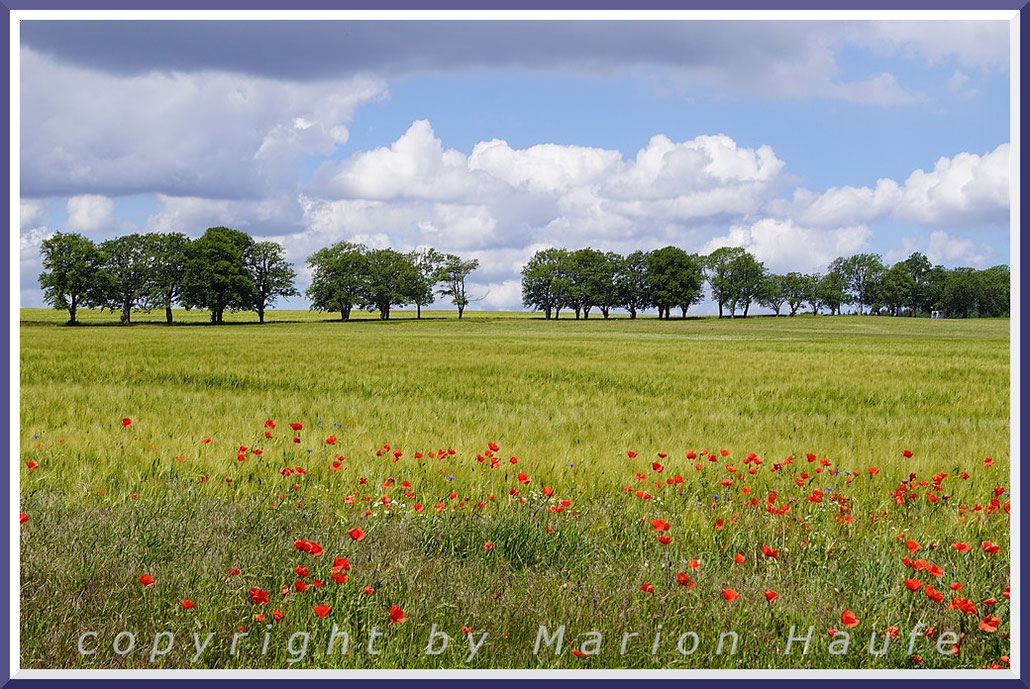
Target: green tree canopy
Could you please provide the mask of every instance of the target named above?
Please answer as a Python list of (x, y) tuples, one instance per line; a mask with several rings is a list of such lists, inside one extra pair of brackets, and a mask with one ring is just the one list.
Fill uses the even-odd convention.
[(254, 303), (255, 285), (247, 269), (247, 257), (254, 243), (252, 238), (245, 233), (225, 227), (215, 227), (207, 229), (203, 236), (191, 243), (187, 255), (185, 273), (183, 280), (182, 301), (187, 308), (202, 308), (210, 311), (212, 323), (222, 324), (224, 311), (249, 310)]
[(43, 241), (41, 245), (42, 272), (38, 278), (45, 301), (57, 309), (66, 309), (69, 313), (69, 324), (77, 324), (77, 309), (83, 307), (101, 306), (105, 301), (107, 275), (104, 271), (104, 255), (93, 242), (80, 234), (57, 232)]

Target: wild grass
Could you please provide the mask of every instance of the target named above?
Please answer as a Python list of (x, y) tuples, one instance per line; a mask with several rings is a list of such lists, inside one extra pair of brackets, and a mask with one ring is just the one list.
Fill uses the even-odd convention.
[[(61, 312), (25, 309), (20, 330), (22, 535), (22, 664), (33, 667), (464, 667), (468, 651), (463, 625), (489, 637), (469, 667), (911, 667), (908, 632), (918, 622), (936, 629), (915, 643), (923, 667), (982, 667), (1008, 653), (1008, 514), (989, 501), (1009, 502), (1009, 322), (864, 317), (547, 321), (518, 314), (432, 312), (342, 323), (308, 312), (273, 312), (264, 326), (239, 313), (222, 326), (207, 326), (204, 314), (177, 312), (174, 328), (154, 321), (121, 328), (111, 314), (82, 313), (83, 327), (61, 327)], [(829, 655), (827, 629), (840, 628), (845, 608), (859, 617), (847, 654)], [(533, 652), (539, 625), (567, 625), (563, 653)], [(938, 578), (902, 565), (906, 540), (919, 541), (917, 554), (945, 570)], [(815, 629), (808, 655), (782, 653), (790, 626)], [(868, 654), (869, 636), (894, 624), (901, 632), (884, 657)], [(915, 575), (947, 594), (943, 604), (907, 590), (901, 582)], [(349, 655), (323, 653), (334, 623), (352, 635)], [(938, 654), (933, 641), (946, 629), (964, 633), (958, 656)], [(301, 564), (326, 585), (283, 596)], [(293, 664), (286, 640), (298, 630), (311, 633), (307, 655)], [(570, 653), (593, 630), (604, 635), (600, 654), (581, 658)], [(446, 653), (425, 655), (433, 623), (453, 638)], [(154, 634), (173, 631), (176, 649), (150, 663)], [(122, 657), (110, 649), (122, 629), (137, 634), (136, 649)], [(97, 654), (81, 656), (75, 645), (84, 631), (97, 631)], [(678, 654), (675, 641), (691, 629), (701, 638), (693, 655)], [(328, 579), (334, 556), (351, 560), (347, 583)], [(716, 653), (719, 632), (738, 632), (738, 653)], [(895, 505), (894, 490), (912, 473), (917, 497)], [(295, 539), (315, 540), (326, 549), (319, 559), (294, 549)], [(192, 633), (216, 635), (194, 664)], [(650, 520), (668, 520), (671, 544), (659, 544)], [(764, 509), (770, 490), (791, 510), (780, 517)], [(970, 597), (977, 615), (946, 608), (954, 596)], [(246, 593), (253, 586), (271, 592), (269, 605), (254, 605)], [(996, 633), (977, 629), (988, 613), (1002, 618)], [(497, 442), (498, 467), (476, 460)], [(407, 612), (407, 623), (389, 622), (393, 603)], [(371, 626), (386, 634), (366, 653)], [(677, 586), (676, 573), (689, 573), (696, 587)], [(230, 653), (232, 636), (242, 625), (248, 633)], [(761, 555), (762, 544), (779, 549), (779, 561)], [(333, 606), (325, 619), (312, 614), (316, 603)], [(982, 540), (1002, 546), (995, 556), (982, 552)], [(706, 448), (718, 461), (684, 457)], [(946, 472), (938, 494), (929, 489), (937, 472)], [(360, 543), (346, 535), (355, 526), (368, 534)], [(741, 593), (732, 604), (722, 599), (723, 587)], [(304, 467), (306, 475), (282, 476), (284, 467)], [(974, 548), (964, 555), (950, 547), (961, 540)], [(821, 503), (806, 499), (817, 488), (826, 492)], [(621, 654), (622, 633), (637, 633)], [(753, 451), (763, 464), (743, 463)], [(807, 462), (806, 452), (831, 463)]]

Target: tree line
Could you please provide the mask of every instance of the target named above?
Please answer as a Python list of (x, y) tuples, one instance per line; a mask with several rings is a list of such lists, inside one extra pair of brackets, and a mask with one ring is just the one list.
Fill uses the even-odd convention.
[[(55, 308), (68, 310), (70, 323), (76, 325), (78, 308), (98, 308), (120, 313), (121, 322), (130, 324), (133, 312), (164, 309), (167, 323), (173, 324), (173, 306), (210, 310), (211, 323), (222, 324), (225, 311), (255, 311), (263, 324), (266, 312), (280, 298), (301, 295), (295, 286), (296, 270), (285, 258), (283, 246), (273, 241), (257, 241), (244, 232), (224, 227), (212, 227), (196, 240), (179, 233), (130, 234), (98, 243), (76, 233), (57, 232), (41, 243), (42, 272), (39, 279), (45, 301)], [(306, 260), (313, 279), (306, 293), (313, 310), (336, 312), (347, 321), (353, 308), (379, 311), (380, 319), (389, 319), (391, 307), (415, 304), (420, 319), (422, 306), (433, 303), (436, 295), (449, 297), (461, 317), (470, 300), (464, 281), (478, 266), (478, 261), (425, 248), (406, 254), (390, 249), (372, 249), (356, 243), (343, 242), (318, 250)]]
[(788, 310), (791, 317), (807, 307), (814, 315), (824, 311), (839, 315), (843, 306), (853, 305), (859, 314), (910, 316), (938, 312), (945, 317), (1002, 316), (1009, 314), (1010, 292), (1010, 268), (1002, 264), (983, 270), (964, 267), (950, 269), (932, 264), (926, 256), (917, 252), (889, 267), (878, 254), (866, 253), (834, 259), (825, 272), (773, 274), (749, 252), (739, 247), (722, 247), (707, 255), (692, 254), (672, 245), (651, 251), (636, 251), (625, 256), (589, 248), (574, 250), (551, 248), (538, 251), (522, 269), (523, 306), (543, 312), (546, 319), (557, 318), (563, 309), (573, 310), (576, 318), (587, 318), (594, 307), (607, 319), (612, 309), (624, 309), (632, 318), (649, 309), (656, 309), (659, 319), (669, 319), (671, 309), (678, 309), (685, 319), (689, 307), (704, 300), (706, 285), (721, 317), (747, 316), (753, 304), (771, 308), (777, 317)]

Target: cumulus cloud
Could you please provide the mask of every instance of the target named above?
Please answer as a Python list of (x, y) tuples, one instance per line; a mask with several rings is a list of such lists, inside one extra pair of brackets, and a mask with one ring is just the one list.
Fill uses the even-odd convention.
[(111, 228), (115, 223), (113, 199), (99, 195), (78, 195), (68, 199), (66, 205), (67, 217), (65, 228), (72, 231), (89, 233)]
[(303, 156), (329, 153), (349, 136), (346, 126), (356, 107), (381, 97), (386, 87), (378, 78), (358, 77), (319, 82), (297, 83), (218, 72), (191, 73), (156, 71), (121, 77), (62, 62), (23, 46), (21, 50), (21, 172), (22, 194), (27, 197), (66, 196), (88, 193), (110, 196), (147, 193), (216, 198), (255, 198), (296, 186)]
[(860, 252), (866, 249), (872, 234), (871, 230), (863, 225), (826, 230), (800, 226), (788, 219), (765, 218), (750, 224), (730, 226), (728, 234), (711, 239), (703, 249), (704, 254), (721, 247), (742, 247), (751, 252), (773, 272), (787, 272), (792, 271), (809, 272), (822, 271), (835, 258)]
[(46, 203), (42, 200), (30, 199), (22, 199), (20, 202), (20, 225), (22, 229), (35, 225), (41, 218), (45, 210)]
[(930, 171), (920, 169), (914, 170), (902, 184), (888, 178), (878, 180), (875, 187), (833, 187), (819, 194), (803, 189), (796, 189), (792, 204), (777, 203), (770, 206), (782, 214), (792, 215), (804, 223), (822, 227), (859, 222), (865, 223), (883, 217), (929, 225), (966, 226), (1005, 226), (1009, 218), (1009, 145), (1005, 142), (986, 154), (960, 153), (952, 157), (940, 157)]

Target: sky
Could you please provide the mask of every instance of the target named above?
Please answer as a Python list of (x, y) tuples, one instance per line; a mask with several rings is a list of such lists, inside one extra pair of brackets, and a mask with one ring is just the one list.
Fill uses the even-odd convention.
[[(54, 231), (76, 231), (97, 241), (132, 232), (177, 231), (195, 237), (222, 224), (283, 245), (303, 291), (311, 281), (305, 260), (317, 249), (345, 239), (407, 252), (424, 245), (480, 260), (469, 281), (470, 309), (521, 309), (519, 272), (532, 253), (545, 247), (592, 248), (622, 252), (672, 245), (703, 254), (721, 246), (744, 246), (773, 272), (822, 272), (835, 257), (870, 251), (892, 263), (920, 250), (937, 264), (983, 268), (1009, 261), (1009, 27), (999, 21), (432, 21), (22, 21), (21, 26), (21, 304), (41, 306), (39, 244)], [(303, 297), (280, 301), (279, 307), (308, 308)]]

